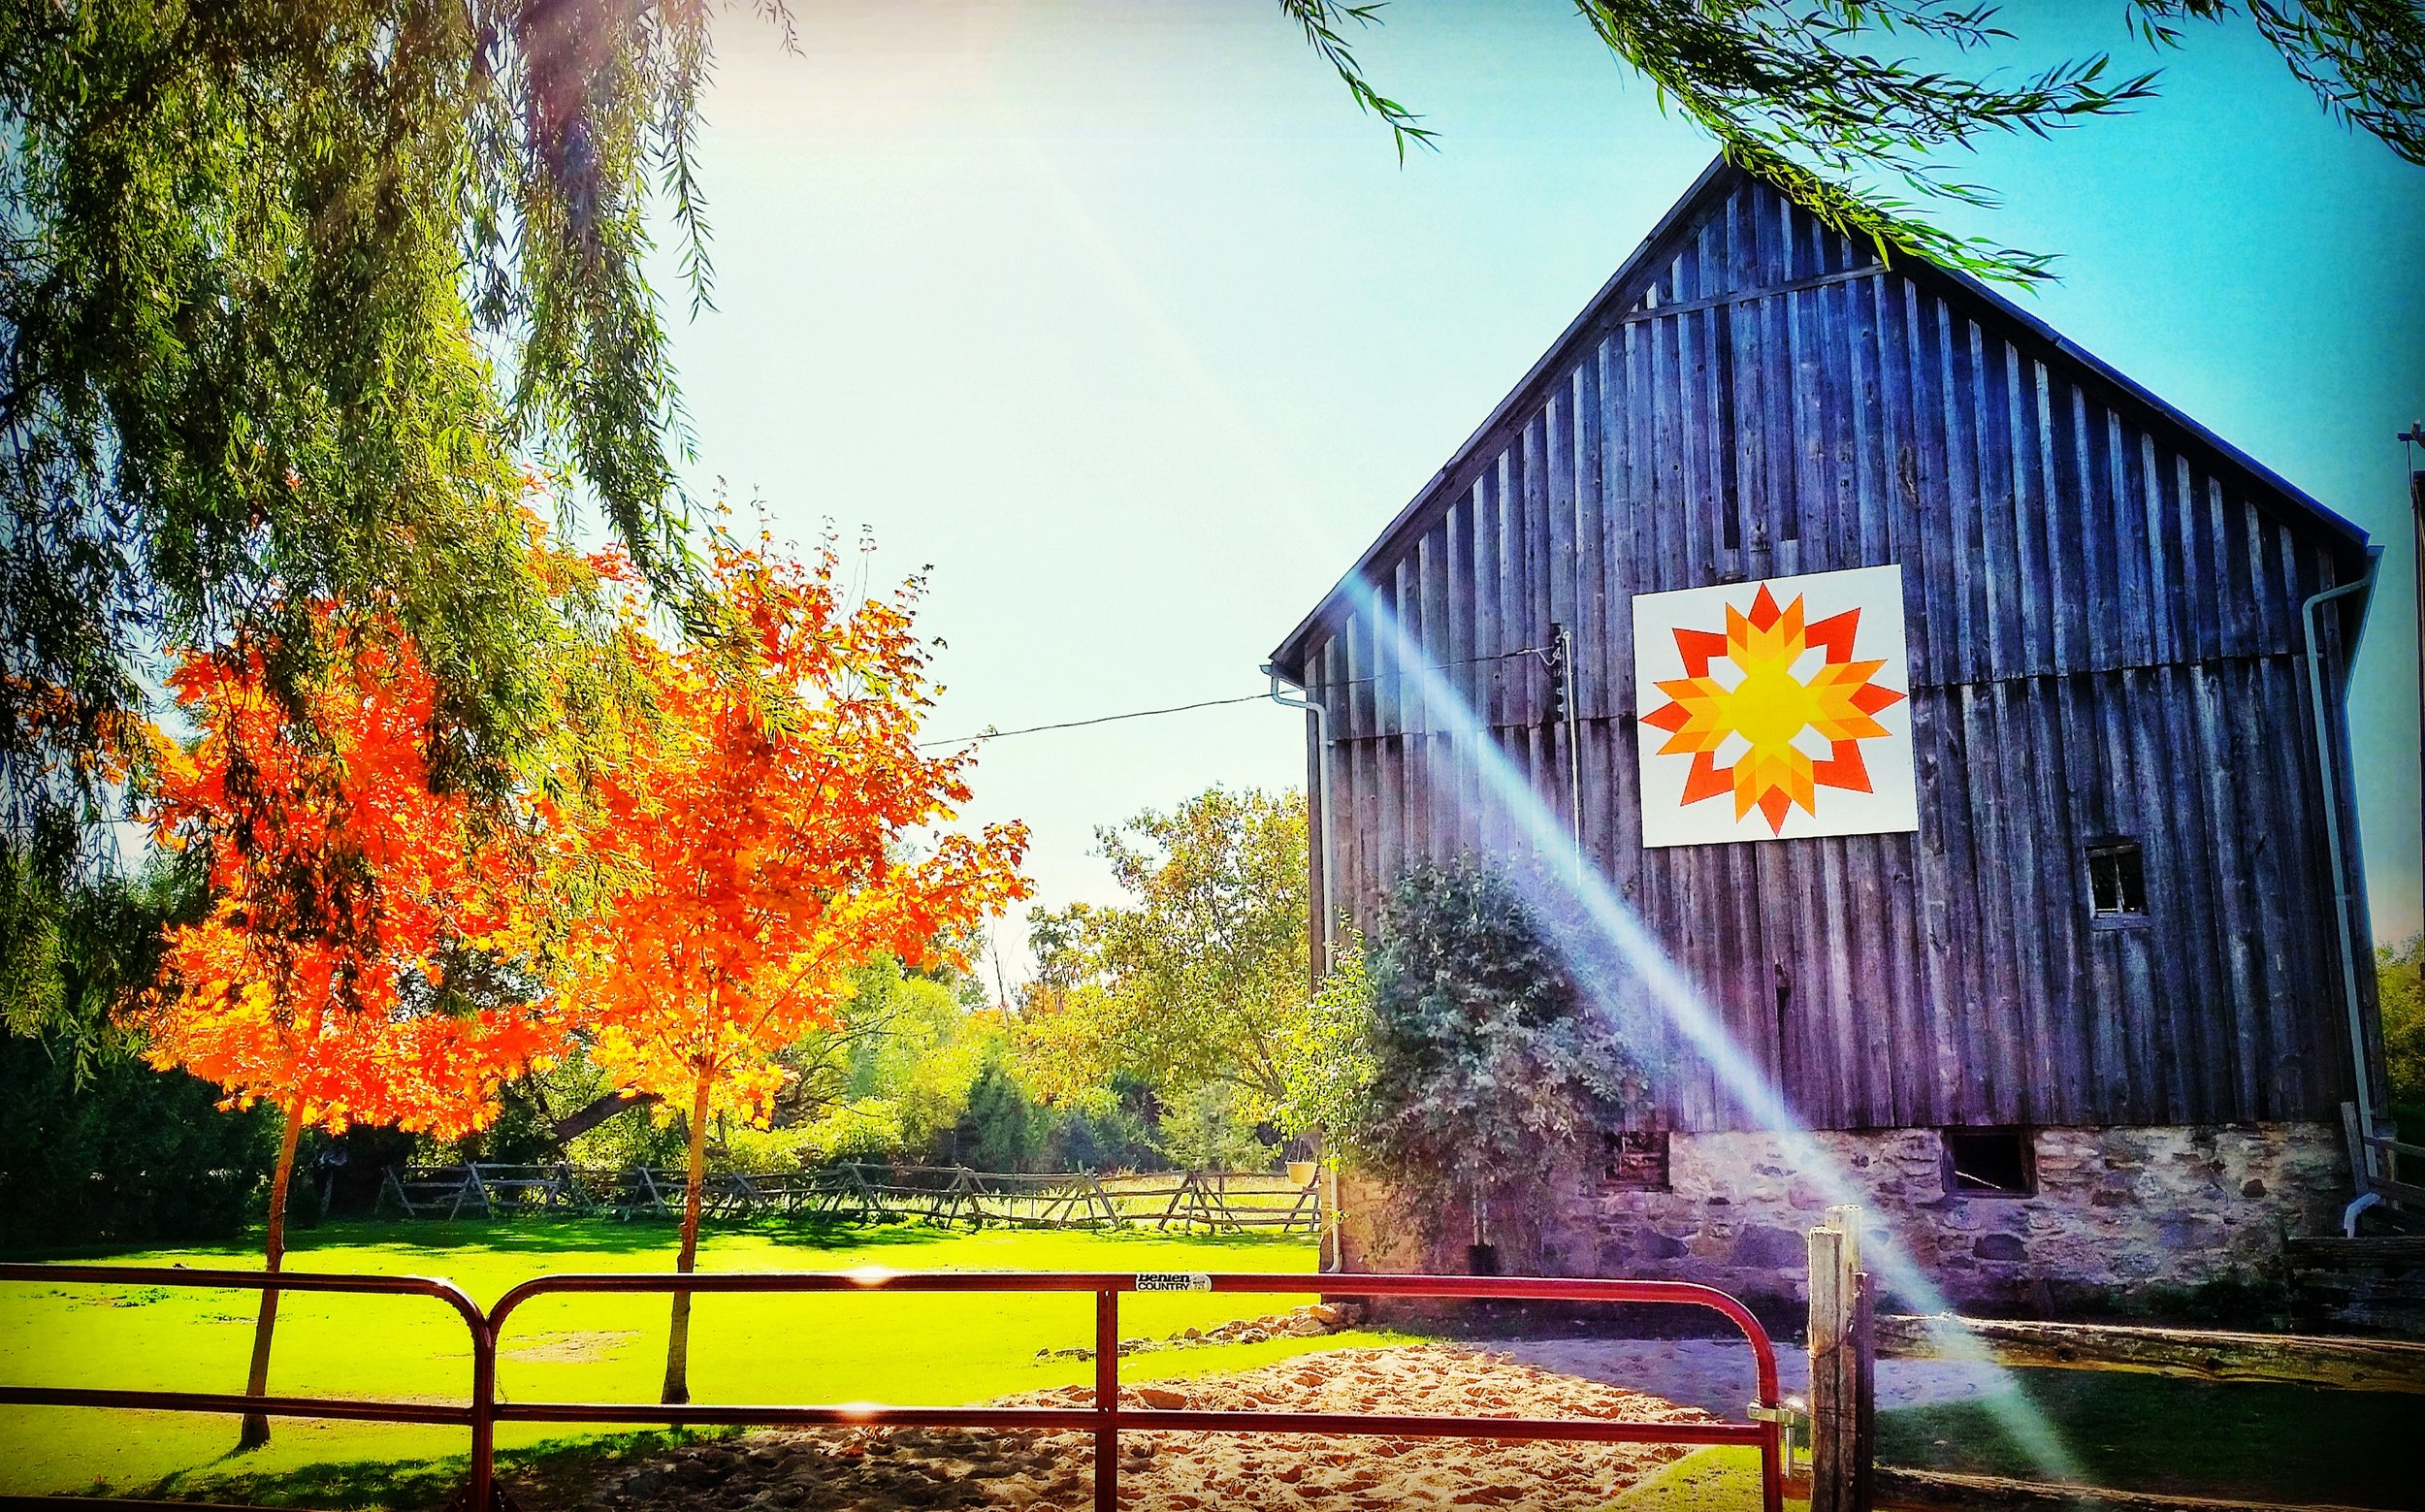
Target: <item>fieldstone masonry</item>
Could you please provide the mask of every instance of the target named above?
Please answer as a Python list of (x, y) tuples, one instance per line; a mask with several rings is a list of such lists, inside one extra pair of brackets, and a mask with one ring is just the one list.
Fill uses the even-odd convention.
[[(1619, 1189), (1595, 1169), (1553, 1172), (1536, 1202), (1496, 1204), (1485, 1219), (1503, 1271), (1700, 1281), (1780, 1308), (1805, 1300), (1806, 1234), (1831, 1203), (1855, 1200), (1892, 1228), (1953, 1305), (2008, 1314), (2099, 1304), (2131, 1310), (2162, 1291), (2280, 1280), (2281, 1235), (2332, 1234), (2350, 1186), (2340, 1132), (2319, 1123), (2271, 1123), (2191, 1127), (2044, 1128), (2031, 1132), (2037, 1187), (2033, 1196), (1949, 1195), (1940, 1135), (1933, 1129), (1812, 1133), (1679, 1133), (1671, 1136), (1667, 1191)], [(1380, 1271), (1464, 1271), (1471, 1227), (1407, 1202), (1373, 1181), (1352, 1181), (1343, 1193), (1345, 1270)], [(1844, 1174), (1846, 1191), (1827, 1190), (1812, 1174), (1828, 1168)], [(1888, 1298), (1892, 1306), (1926, 1306), (1930, 1299)]]

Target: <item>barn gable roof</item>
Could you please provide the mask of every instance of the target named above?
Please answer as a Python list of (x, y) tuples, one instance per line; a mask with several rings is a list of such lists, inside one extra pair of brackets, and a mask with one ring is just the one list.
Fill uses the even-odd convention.
[[(1543, 391), (1579, 364), (1587, 345), (1642, 303), (1697, 226), (1745, 186), (1753, 176), (1719, 157), (1707, 167), (1522, 378), (1273, 653), (1275, 665), (1298, 677), (1308, 646), (1325, 622), (1341, 615), (1347, 586), (1392, 561), (1468, 486), (1474, 470), (1504, 442), (1506, 430), (1539, 404)], [(2265, 502), (2288, 524), (2345, 553), (2362, 553), (2368, 538), (2363, 530), (2009, 299), (1969, 274), (1907, 255), (1892, 272), (1926, 286), (1987, 323), (2002, 324), (2016, 339), (2045, 348), (2051, 360), (2067, 365), (2083, 382), (2107, 388), (2122, 405), (2136, 407), (2209, 457), (2219, 471), (2239, 474), (2252, 497)]]

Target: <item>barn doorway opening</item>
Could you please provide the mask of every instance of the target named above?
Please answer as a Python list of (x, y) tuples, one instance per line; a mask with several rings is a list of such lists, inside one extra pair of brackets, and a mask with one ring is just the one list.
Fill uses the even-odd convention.
[(2026, 1197), (2036, 1194), (2032, 1142), (2027, 1131), (2013, 1129), (1949, 1129), (1942, 1131), (1946, 1192), (1956, 1196)]
[(1613, 1190), (1663, 1192), (1670, 1190), (1670, 1135), (1665, 1128), (1612, 1130), (1603, 1134), (1603, 1186)]

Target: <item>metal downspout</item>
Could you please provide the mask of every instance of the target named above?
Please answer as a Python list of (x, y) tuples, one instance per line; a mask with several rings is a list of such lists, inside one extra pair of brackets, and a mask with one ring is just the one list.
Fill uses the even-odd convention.
[[(1317, 903), (1315, 982), (1331, 969), (1333, 953), (1332, 932), (1336, 917), (1332, 904), (1335, 873), (1332, 839), (1334, 820), (1331, 804), (1331, 740), (1329, 716), (1324, 704), (1307, 697), (1289, 698), (1281, 693), (1283, 680), (1275, 663), (1265, 663), (1262, 668), (1270, 679), (1269, 697), (1281, 706), (1306, 710), (1314, 718), (1316, 752), (1314, 779), (1319, 815), (1318, 841), (1322, 888)], [(1329, 1212), (1321, 1221), (1323, 1254), (1319, 1262), (1321, 1271), (1332, 1273), (1344, 1270), (1341, 1213), (1338, 1153), (1334, 1147), (1323, 1150)], [(1303, 692), (1308, 692), (1302, 684), (1293, 684)]]
[[(2352, 1174), (2359, 1204), (2370, 1194), (2372, 1152), (2362, 1142), (2374, 1136), (2372, 1093), (2358, 980), (2358, 965), (2352, 934), (2350, 884), (2340, 821), (2341, 797), (2340, 771), (2323, 692), (2323, 671), (2315, 611), (2324, 604), (2351, 595), (2371, 595), (2381, 548), (2370, 547), (2366, 573), (2355, 581), (2316, 593), (2303, 601), (2301, 612), (2305, 633), (2315, 747), (2324, 792), (2329, 859), (2333, 872), (2338, 945), (2343, 966), (2343, 991), (2350, 1044), (2361, 1143)], [(2365, 603), (2361, 601), (2358, 630), (2350, 636), (2344, 660), (2352, 670), (2364, 627)]]
[[(1316, 801), (1321, 815), (1316, 838), (1320, 854), (1321, 885), (1315, 939), (1318, 947), (1314, 963), (1317, 981), (1333, 967), (1333, 930), (1336, 924), (1333, 904), (1334, 877), (1332, 835), (1334, 820), (1331, 805), (1331, 741), (1329, 714), (1323, 704), (1305, 697), (1290, 698), (1281, 693), (1284, 678), (1274, 663), (1265, 663), (1262, 668), (1270, 680), (1269, 698), (1280, 706), (1308, 711), (1314, 717), (1316, 739)], [(1288, 683), (1305, 692), (1304, 684)]]

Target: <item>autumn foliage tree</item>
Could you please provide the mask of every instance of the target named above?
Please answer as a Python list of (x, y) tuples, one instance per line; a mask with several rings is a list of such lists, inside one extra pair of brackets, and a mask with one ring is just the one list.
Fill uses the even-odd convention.
[[(809, 563), (719, 535), (705, 566), (723, 624), (699, 627), (677, 646), (657, 639), (634, 601), (626, 625), (628, 655), (654, 706), (597, 765), (580, 856), (589, 893), (573, 907), (566, 997), (581, 1005), (589, 1059), (631, 1094), (655, 1094), (688, 1118), (689, 1159), (678, 1270), (695, 1269), (707, 1126), (720, 1111), (762, 1122), (789, 1075), (776, 1053), (832, 1018), (852, 969), (887, 953), (914, 966), (958, 955), (975, 923), (1028, 892), (1018, 871), (1026, 841), (1023, 825), (988, 825), (978, 835), (944, 830), (967, 797), (968, 751), (929, 755), (917, 742), (930, 699), (924, 645), (912, 630), (922, 581), (914, 577), (890, 597), (848, 602), (831, 542)], [(690, 1295), (674, 1294), (663, 1399), (686, 1401)]]
[[(269, 666), (286, 648), (259, 642), (180, 659), (168, 686), (196, 734), (188, 741), (154, 736), (144, 817), (161, 847), (201, 850), (209, 880), (208, 915), (168, 932), (162, 980), (139, 1013), (153, 1065), (183, 1068), (219, 1085), (234, 1106), (273, 1103), (284, 1117), (264, 1244), (270, 1272), (282, 1265), (288, 1187), (302, 1130), (367, 1122), (456, 1137), (494, 1116), (498, 1086), (550, 1047), (552, 1034), (534, 972), (523, 847), (510, 826), (433, 779), (432, 752), (441, 729), (436, 683), (393, 623), (321, 610), (318, 644), (337, 653), (325, 665), (276, 678)], [(264, 1395), (278, 1293), (263, 1293), (246, 1390)], [(268, 1440), (266, 1416), (245, 1417), (242, 1447)], [(308, 706), (298, 710), (271, 690), (300, 687)]]

